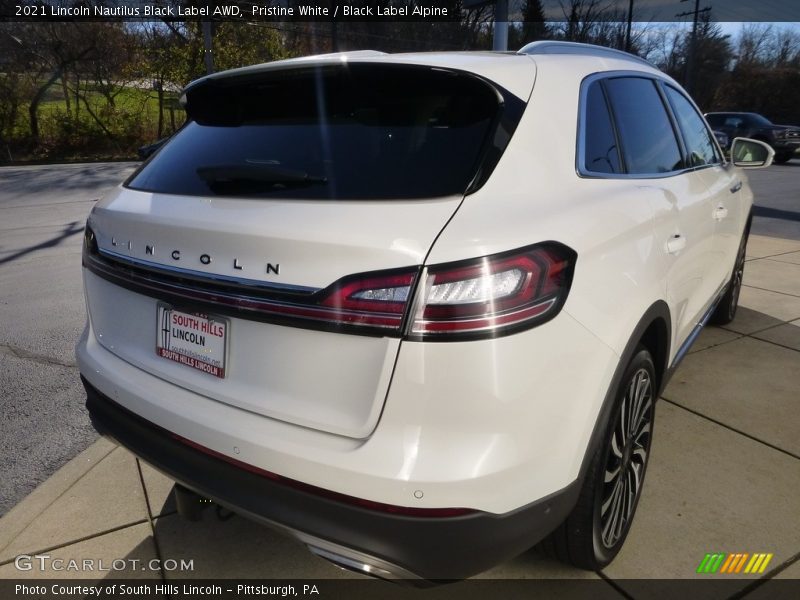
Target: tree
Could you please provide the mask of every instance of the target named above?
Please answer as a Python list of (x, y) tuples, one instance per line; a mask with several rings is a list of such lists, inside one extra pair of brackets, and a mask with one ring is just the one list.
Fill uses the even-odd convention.
[(772, 25), (751, 23), (743, 25), (737, 40), (736, 68), (749, 67), (777, 68), (788, 67), (800, 67), (800, 35), (788, 28), (778, 28)]
[(545, 16), (541, 0), (526, 0), (522, 9), (523, 24), (522, 27), (522, 39), (524, 43), (548, 38), (550, 34), (549, 28), (545, 20)]
[(518, 24), (511, 24), (509, 31), (509, 48), (520, 48), (531, 42), (544, 39), (551, 37), (551, 33), (550, 28), (546, 22), (541, 0), (523, 0), (519, 6), (519, 14), (521, 14), (522, 22)]
[(660, 65), (667, 73), (683, 84), (692, 95), (699, 106), (707, 110), (713, 105), (716, 90), (727, 78), (734, 55), (728, 35), (724, 34), (718, 24), (712, 21), (709, 13), (705, 13), (699, 18), (694, 49), (693, 73), (689, 73), (688, 68), (693, 47), (689, 30), (681, 30), (672, 37), (673, 47), (669, 54), (667, 63)]
[(76, 22), (48, 22), (44, 23), (28, 23), (20, 24), (18, 59), (27, 75), (34, 82), (34, 91), (28, 107), (30, 135), (34, 144), (40, 143), (39, 107), (49, 88), (57, 81), (63, 77), (80, 62), (88, 59), (97, 53), (96, 38), (88, 31), (94, 23)]
[(737, 40), (737, 54), (733, 70), (717, 89), (713, 100), (715, 109), (751, 111), (761, 113), (778, 123), (800, 123), (800, 36), (790, 29), (781, 29), (768, 25), (751, 25), (743, 25)]
[[(613, 3), (605, 3), (600, 0), (570, 0), (566, 3), (560, 2), (561, 9), (565, 20), (551, 29), (551, 35), (555, 38), (574, 42), (594, 44), (626, 51), (628, 11), (617, 10)], [(652, 44), (649, 34), (649, 27), (640, 25), (631, 31), (630, 52), (642, 56), (651, 52)]]

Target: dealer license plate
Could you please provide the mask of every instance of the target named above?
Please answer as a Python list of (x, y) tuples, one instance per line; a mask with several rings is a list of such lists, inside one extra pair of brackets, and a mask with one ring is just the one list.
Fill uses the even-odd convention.
[(220, 378), (225, 378), (228, 325), (226, 320), (202, 314), (182, 312), (160, 303), (157, 309), (157, 333), (156, 352), (158, 356), (198, 370)]

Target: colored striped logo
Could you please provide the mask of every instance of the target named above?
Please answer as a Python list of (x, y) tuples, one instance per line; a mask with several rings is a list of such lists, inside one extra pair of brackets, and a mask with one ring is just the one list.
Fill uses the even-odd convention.
[(773, 553), (732, 553), (728, 554), (724, 553), (707, 553), (699, 565), (696, 572), (703, 574), (759, 574), (764, 572), (774, 555)]

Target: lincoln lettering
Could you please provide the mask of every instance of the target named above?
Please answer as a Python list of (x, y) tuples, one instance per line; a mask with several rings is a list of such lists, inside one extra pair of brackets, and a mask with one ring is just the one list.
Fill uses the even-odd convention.
[[(265, 270), (266, 274), (271, 274), (280, 275), (280, 263), (267, 263)], [(213, 262), (213, 258), (208, 254), (205, 253), (199, 256), (199, 261), (204, 265), (209, 265)], [(232, 264), (234, 270), (244, 270), (245, 268), (244, 263), (237, 257), (233, 259)], [(179, 261), (183, 258), (180, 250), (176, 249), (170, 252), (171, 258), (175, 261)], [(149, 245), (145, 247), (146, 254), (155, 255), (155, 247)]]
[[(138, 251), (133, 251), (134, 247), (133, 241), (129, 240), (120, 240), (113, 236), (110, 241), (113, 248), (118, 249), (127, 249), (129, 254), (136, 255)], [(188, 259), (191, 260), (196, 260), (204, 266), (208, 266), (214, 263), (214, 259), (209, 253), (203, 253)], [(280, 263), (267, 263), (263, 271), (268, 275), (280, 275)], [(183, 262), (186, 258), (179, 249), (171, 249), (166, 252), (172, 260), (178, 262)], [(161, 254), (157, 250), (155, 244), (145, 244), (143, 248), (145, 257), (154, 257)], [(235, 256), (230, 263), (234, 271), (239, 271), (248, 270), (242, 260)]]

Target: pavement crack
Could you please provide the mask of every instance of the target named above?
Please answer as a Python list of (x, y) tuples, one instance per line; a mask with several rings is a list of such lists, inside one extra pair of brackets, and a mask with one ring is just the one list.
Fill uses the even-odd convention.
[[(84, 472), (51, 500), (37, 513), (36, 518), (40, 516), (61, 498), (71, 490), (101, 462), (115, 450), (116, 446), (112, 447), (101, 457), (95, 461), (95, 465)], [(6, 551), (22, 534), (26, 532), (36, 519), (34, 518), (27, 523), (18, 531), (11, 538), (4, 546), (0, 547), (0, 553)], [(7, 563), (0, 560), (0, 567)], [(69, 541), (66, 545), (73, 543)], [(43, 551), (48, 551), (48, 548)]]
[(746, 432), (686, 406), (674, 400), (661, 395), (660, 399), (664, 401), (699, 417), (715, 424), (723, 428), (747, 438), (795, 459), (800, 460), (800, 455), (775, 445)]
[[(154, 515), (152, 510), (148, 491), (145, 482), (140, 460), (137, 456), (135, 459), (139, 480), (143, 493), (148, 517), (147, 521), (149, 525), (154, 546), (155, 553), (160, 565), (163, 564), (163, 558), (154, 522)], [(159, 574), (162, 581), (166, 582), (166, 578), (163, 569), (159, 568)]]
[[(785, 292), (779, 291), (772, 289), (757, 286), (746, 284), (742, 284), (742, 287), (747, 287), (758, 290), (763, 291), (771, 292), (773, 293), (791, 297), (796, 298), (800, 297), (796, 294)], [(787, 264), (793, 264), (791, 263), (784, 263)]]
[[(728, 600), (738, 600), (747, 596), (761, 586), (773, 579), (780, 573), (800, 560), (800, 553), (794, 555), (782, 563), (777, 567), (768, 572), (764, 577), (753, 581), (747, 586), (729, 598)], [(765, 597), (770, 597), (769, 595), (765, 595)]]
[(44, 355), (32, 352), (16, 346), (4, 344), (0, 346), (0, 354), (12, 355), (16, 358), (33, 362), (40, 364), (59, 366), (69, 368), (77, 368), (77, 363), (73, 360), (65, 360)]
[[(25, 552), (26, 555), (34, 556), (74, 545), (88, 540), (100, 537), (123, 530), (128, 528), (147, 523), (147, 519), (141, 519), (130, 522), (83, 536), (58, 544), (42, 548), (37, 550)], [(0, 560), (0, 567), (12, 563), (16, 560), (16, 556), (11, 558)]]
[(754, 257), (756, 256), (752, 256), (746, 261), (754, 261), (774, 258), (775, 257), (785, 256), (785, 255), (797, 253), (799, 251), (796, 247), (795, 249), (785, 251), (776, 253), (764, 256)]
[(725, 345), (748, 337), (747, 335), (732, 331), (733, 330), (723, 329), (737, 336), (733, 339), (722, 341), (716, 344), (694, 350), (689, 351), (686, 356), (694, 355), (710, 350), (718, 348)]

